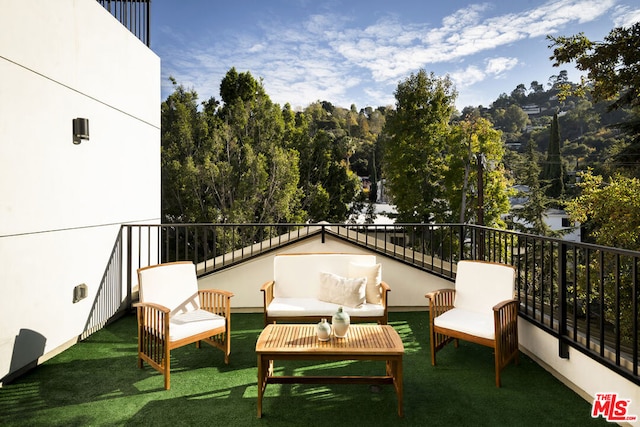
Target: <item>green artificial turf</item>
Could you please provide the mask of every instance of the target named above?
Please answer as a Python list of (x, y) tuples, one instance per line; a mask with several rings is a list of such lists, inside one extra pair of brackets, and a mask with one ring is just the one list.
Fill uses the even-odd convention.
[[(424, 312), (390, 313), (390, 324), (396, 328), (405, 343), (404, 370), (404, 419), (398, 418), (396, 393), (391, 385), (373, 387), (365, 385), (268, 385), (263, 403), (263, 418), (257, 419), (257, 376), (255, 344), (262, 327), (262, 314), (232, 314), (232, 351), (230, 365), (224, 365), (222, 352), (204, 344), (200, 350), (191, 345), (172, 352), (171, 390), (164, 391), (162, 374), (146, 366), (138, 370), (136, 360), (136, 325), (134, 316), (126, 316), (16, 380), (0, 389), (0, 426), (11, 426), (292, 426), (570, 426), (609, 425), (603, 418), (593, 419), (590, 415), (591, 405), (561, 383), (526, 356), (521, 355), (519, 366), (510, 365), (502, 373), (502, 388), (495, 388), (492, 349), (462, 341), (456, 350), (452, 345), (438, 353), (438, 366), (431, 367), (428, 340), (428, 314)], [(384, 373), (384, 362), (276, 362), (276, 373), (294, 375), (379, 375)]]

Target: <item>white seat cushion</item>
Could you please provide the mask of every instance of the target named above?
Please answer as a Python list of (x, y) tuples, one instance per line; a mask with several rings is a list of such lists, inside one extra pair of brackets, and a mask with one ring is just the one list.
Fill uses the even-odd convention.
[(175, 341), (201, 333), (210, 330), (225, 326), (226, 321), (224, 317), (218, 315), (202, 309), (198, 309), (181, 313), (175, 314), (170, 317), (170, 341)]
[(478, 337), (494, 340), (495, 336), (494, 316), (492, 311), (485, 313), (480, 313), (473, 311), (458, 308), (454, 308), (434, 318), (434, 325), (440, 327), (458, 331), (464, 333)]
[[(322, 301), (315, 298), (291, 298), (275, 297), (266, 309), (269, 316), (281, 317), (302, 316), (325, 316), (329, 318), (337, 311), (340, 305)], [(378, 304), (373, 304), (365, 303), (356, 308), (343, 306), (343, 310), (353, 317), (380, 316), (384, 315), (384, 308)]]

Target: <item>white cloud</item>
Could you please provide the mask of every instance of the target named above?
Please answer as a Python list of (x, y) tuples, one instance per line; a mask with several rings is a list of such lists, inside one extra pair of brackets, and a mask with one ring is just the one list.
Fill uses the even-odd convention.
[(502, 74), (506, 71), (513, 69), (519, 62), (517, 58), (509, 57), (499, 57), (495, 58), (491, 58), (486, 60), (486, 73), (498, 76)]
[(640, 9), (632, 9), (627, 6), (618, 6), (615, 11), (613, 16), (614, 20), (614, 27), (629, 27), (638, 22), (640, 22)]
[(450, 77), (456, 86), (458, 90), (462, 88), (467, 87), (484, 80), (486, 76), (486, 72), (475, 65), (472, 65), (463, 70), (457, 70), (452, 73), (450, 73)]
[(450, 74), (451, 79), (455, 84), (457, 89), (469, 87), (484, 80), (488, 77), (492, 76), (498, 78), (505, 72), (515, 67), (518, 63), (518, 58), (500, 57), (496, 57), (485, 60), (485, 65), (483, 69), (476, 65), (470, 65), (463, 69), (459, 69)]
[[(366, 27), (354, 27), (349, 18), (333, 14), (309, 16), (307, 20), (294, 26), (264, 25), (251, 33), (240, 30), (232, 35), (216, 35), (210, 45), (196, 45), (192, 42), (181, 45), (190, 47), (171, 49), (163, 55), (163, 74), (174, 76), (187, 87), (205, 87), (216, 92), (220, 81), (231, 65), (240, 71), (249, 70), (256, 78), (263, 77), (266, 90), (276, 102), (309, 103), (319, 99), (335, 102), (357, 93), (378, 105), (385, 104), (374, 99), (392, 100), (392, 95), (382, 90), (395, 87), (398, 81), (421, 68), (432, 69), (436, 66), (464, 61), (469, 65), (450, 74), (458, 89), (470, 86), (489, 78), (499, 78), (522, 62), (514, 56), (495, 56), (488, 59), (476, 57), (478, 54), (509, 46), (521, 40), (543, 37), (561, 30), (570, 23), (585, 23), (600, 17), (615, 6), (617, 0), (550, 0), (540, 6), (516, 13), (488, 16), (493, 10), (489, 4), (471, 4), (443, 18), (439, 27), (427, 24), (404, 23), (395, 16), (386, 16)], [(640, 9), (632, 10), (628, 7), (617, 7), (615, 20), (622, 22), (640, 19)], [(204, 99), (217, 94), (203, 93)], [(177, 34), (175, 40), (186, 39)], [(163, 81), (164, 88), (171, 86)]]

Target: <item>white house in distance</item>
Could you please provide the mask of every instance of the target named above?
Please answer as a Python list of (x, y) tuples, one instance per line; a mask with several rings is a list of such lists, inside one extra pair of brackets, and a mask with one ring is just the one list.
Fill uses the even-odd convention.
[(0, 385), (26, 369), (73, 344), (82, 332), (122, 223), (158, 223), (160, 219), (160, 58), (96, 0), (3, 0), (0, 18), (0, 200)]
[[(549, 209), (545, 212), (544, 221), (551, 230), (563, 232), (562, 239), (573, 242), (581, 242), (581, 224), (577, 222), (574, 223), (570, 221), (568, 214), (563, 209)], [(518, 197), (513, 197), (510, 199), (511, 209), (515, 209), (520, 208), (527, 202), (528, 198), (526, 195), (529, 191), (529, 187), (525, 185), (517, 185), (513, 188), (521, 195)], [(527, 222), (516, 216), (516, 215), (510, 214), (513, 221), (526, 226)]]

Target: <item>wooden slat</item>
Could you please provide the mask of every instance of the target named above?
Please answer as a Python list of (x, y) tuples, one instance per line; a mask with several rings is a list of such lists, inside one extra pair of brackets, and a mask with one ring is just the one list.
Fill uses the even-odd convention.
[(404, 347), (399, 337), (390, 325), (363, 325), (359, 324), (350, 326), (347, 337), (338, 339), (333, 335), (329, 341), (323, 342), (318, 340), (315, 330), (315, 325), (269, 324), (264, 330), (260, 336), (256, 345), (256, 353), (267, 352), (271, 354), (286, 353), (330, 353), (351, 354), (371, 353), (383, 355), (404, 353)]

